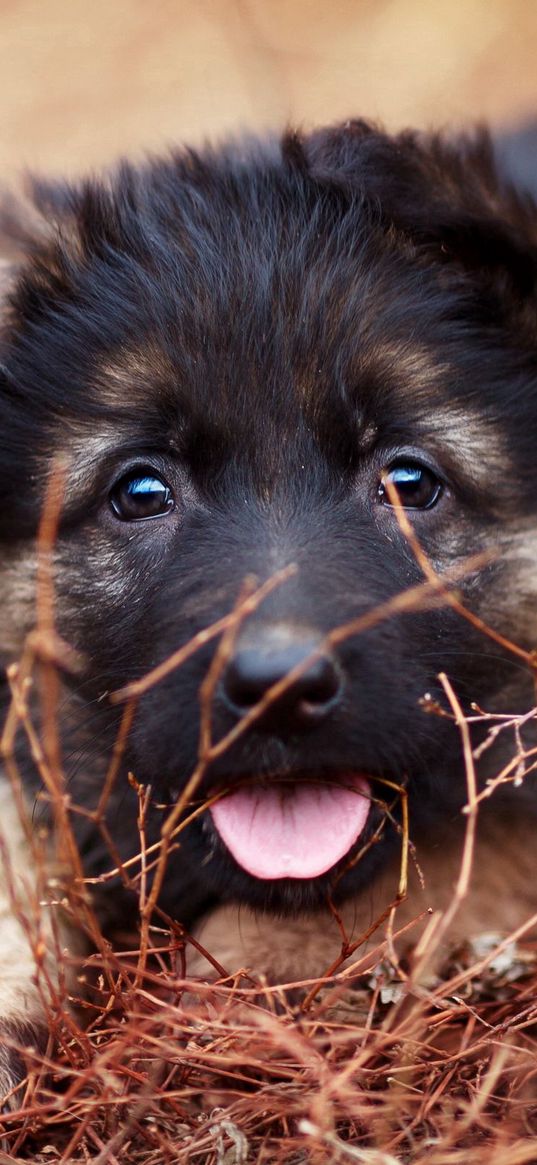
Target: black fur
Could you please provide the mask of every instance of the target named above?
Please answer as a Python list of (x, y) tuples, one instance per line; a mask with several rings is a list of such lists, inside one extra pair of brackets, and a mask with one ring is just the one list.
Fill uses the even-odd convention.
[[(34, 197), (43, 228), (29, 238), (6, 303), (2, 361), (0, 453), (0, 536), (8, 565), (2, 575), (10, 627), (0, 623), (0, 649), (7, 664), (34, 617), (32, 607), (17, 604), (17, 561), (36, 536), (48, 473), (56, 455), (68, 457), (66, 495), (57, 552), (58, 629), (85, 658), (83, 674), (66, 680), (64, 751), (73, 802), (96, 805), (120, 713), (104, 696), (147, 671), (233, 607), (246, 575), (262, 581), (292, 562), (299, 568), (248, 620), (239, 642), (262, 655), (267, 626), (293, 626), (299, 654), (325, 633), (420, 581), (422, 575), (393, 515), (377, 498), (382, 470), (399, 457), (424, 461), (445, 485), (439, 503), (412, 518), (420, 541), (439, 572), (479, 549), (495, 549), (496, 559), (460, 582), (467, 606), (527, 648), (534, 644), (537, 487), (537, 214), (533, 202), (498, 176), (485, 134), (457, 141), (407, 134), (392, 138), (360, 121), (275, 143), (181, 152), (72, 187), (37, 186)], [(425, 714), (419, 700), (428, 692), (445, 705), (437, 674), (445, 670), (464, 704), (512, 712), (530, 708), (534, 690), (526, 667), (447, 608), (396, 617), (342, 643), (328, 663), (339, 684), (330, 712), (302, 723), (285, 700), (221, 758), (204, 779), (201, 793), (241, 780), (316, 777), (329, 781), (348, 769), (409, 785), (412, 839), (444, 835), (467, 798), (459, 734), (452, 721)], [(212, 643), (142, 698), (107, 817), (124, 856), (137, 850), (136, 799), (126, 773), (152, 786), (155, 802), (172, 804), (197, 763), (199, 689), (215, 649)], [(189, 923), (214, 900), (235, 900), (282, 912), (323, 904), (335, 871), (313, 882), (256, 880), (237, 867), (204, 819), (189, 826), (171, 860), (161, 901), (170, 914)], [(136, 525), (119, 521), (110, 507), (110, 492), (129, 466), (150, 465), (170, 482), (177, 508), (165, 518)], [(339, 896), (362, 891), (399, 843), (396, 826), (388, 821), (379, 841), (350, 871), (335, 870)], [(494, 813), (537, 815), (537, 798), (530, 782), (495, 799)], [(214, 695), (213, 726), (217, 738), (237, 721), (227, 672)], [(98, 873), (111, 863), (99, 836), (77, 819), (88, 871)], [(483, 758), (480, 781), (497, 772), (513, 744), (504, 736)], [(117, 888), (107, 906), (121, 918), (125, 908)], [(158, 836), (164, 810), (152, 808), (151, 836)], [(369, 834), (378, 824), (380, 810), (372, 811)]]

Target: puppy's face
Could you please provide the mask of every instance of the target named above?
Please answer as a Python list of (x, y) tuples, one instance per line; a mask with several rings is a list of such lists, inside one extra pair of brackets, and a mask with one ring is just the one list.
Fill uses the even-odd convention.
[[(293, 667), (296, 679), (205, 767), (195, 800), (226, 794), (185, 829), (168, 873), (165, 902), (186, 917), (213, 894), (277, 909), (301, 909), (365, 887), (399, 841), (400, 809), (393, 785), (408, 788), (412, 837), (443, 831), (466, 799), (458, 732), (450, 719), (425, 714), (424, 695), (445, 703), (437, 673), (446, 671), (463, 705), (517, 712), (532, 700), (528, 676), (518, 662), (447, 607), (390, 616), (360, 634), (326, 637), (421, 581), (422, 575), (390, 505), (385, 481), (394, 483), (430, 562), (440, 573), (477, 551), (494, 551), (494, 560), (458, 584), (467, 605), (505, 635), (532, 644), (537, 480), (532, 435), (537, 418), (532, 241), (525, 208), (496, 192), (486, 151), (461, 159), (447, 147), (391, 141), (361, 126), (262, 153), (181, 156), (138, 172), (125, 168), (110, 185), (39, 194), (43, 218), (52, 223), (14, 278), (5, 316), (0, 533), (5, 548), (0, 639), (6, 659), (15, 654), (33, 619), (32, 557), (47, 475), (58, 456), (66, 466), (65, 495), (56, 553), (57, 618), (60, 631), (82, 654), (84, 671), (67, 684), (66, 766), (74, 802), (96, 804), (119, 717), (107, 694), (142, 676), (232, 609), (248, 576), (262, 584), (285, 566), (296, 568), (243, 620), (214, 674), (209, 710), (213, 743), (227, 736)], [(200, 732), (200, 689), (215, 654), (213, 638), (141, 697), (110, 811), (110, 823), (124, 853), (137, 848), (136, 807), (126, 772), (152, 787), (156, 804), (173, 806), (196, 766)], [(499, 750), (488, 752), (483, 779), (499, 765)], [(163, 810), (153, 808), (152, 829), (159, 829)]]

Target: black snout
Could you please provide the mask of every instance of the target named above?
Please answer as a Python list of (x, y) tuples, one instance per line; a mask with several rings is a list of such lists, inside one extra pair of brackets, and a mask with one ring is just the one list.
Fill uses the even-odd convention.
[(342, 688), (341, 677), (334, 656), (325, 648), (319, 655), (321, 640), (308, 630), (285, 625), (273, 625), (259, 628), (241, 638), (223, 676), (222, 691), (227, 705), (238, 715), (243, 715), (261, 700), (273, 685), (285, 679), (295, 667), (305, 665), (300, 673), (267, 709), (262, 722), (264, 728), (269, 722), (272, 732), (279, 727), (290, 729), (313, 726), (328, 715), (338, 703)]

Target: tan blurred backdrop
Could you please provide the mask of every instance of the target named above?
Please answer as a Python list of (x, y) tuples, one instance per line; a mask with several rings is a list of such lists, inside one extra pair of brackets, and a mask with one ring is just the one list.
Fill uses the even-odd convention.
[(289, 121), (307, 125), (358, 114), (381, 119), (393, 128), (404, 124), (461, 123), (484, 118), (498, 125), (517, 123), (537, 112), (537, 0), (0, 0), (0, 159), (5, 175), (26, 166), (70, 172), (108, 161), (120, 152), (133, 152), (187, 138), (193, 140), (250, 127), (275, 127)]

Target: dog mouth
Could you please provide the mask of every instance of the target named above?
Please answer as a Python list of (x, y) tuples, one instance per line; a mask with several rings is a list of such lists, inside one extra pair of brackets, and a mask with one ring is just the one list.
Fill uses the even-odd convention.
[(294, 879), (313, 879), (329, 871), (349, 853), (364, 831), (370, 811), (372, 799), (370, 783), (365, 774), (348, 772), (328, 781), (301, 780), (290, 783), (245, 784), (223, 796), (211, 806), (210, 811), (216, 832), (238, 865), (251, 875), (261, 880)]

